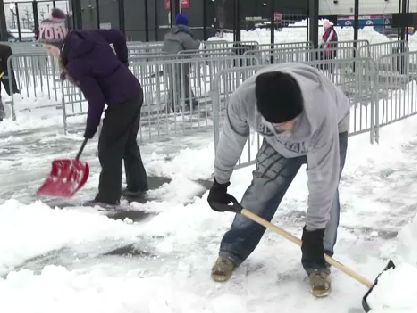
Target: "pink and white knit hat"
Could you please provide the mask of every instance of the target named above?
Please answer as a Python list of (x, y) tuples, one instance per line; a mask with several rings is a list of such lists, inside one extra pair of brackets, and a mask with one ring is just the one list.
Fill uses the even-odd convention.
[(334, 24), (330, 21), (326, 19), (325, 19), (323, 23), (324, 30), (326, 30), (332, 27), (333, 25)]
[(54, 8), (51, 13), (50, 17), (40, 23), (39, 28), (38, 42), (53, 45), (58, 47), (62, 47), (63, 42), (68, 32), (68, 29), (66, 25), (66, 19), (65, 15), (62, 10), (58, 9), (59, 8)]

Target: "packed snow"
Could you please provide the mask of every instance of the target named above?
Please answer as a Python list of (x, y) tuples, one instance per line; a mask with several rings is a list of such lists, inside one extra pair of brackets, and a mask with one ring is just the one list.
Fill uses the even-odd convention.
[[(141, 143), (142, 158), (150, 176), (166, 176), (173, 180), (150, 193), (155, 200), (145, 203), (123, 204), (135, 212), (145, 212), (144, 218), (135, 219), (128, 216), (118, 219), (108, 217), (100, 207), (81, 207), (76, 204), (94, 198), (100, 169), (96, 155), (97, 137), (88, 144), (82, 158), (90, 164), (90, 180), (67, 204), (60, 208), (48, 199), (35, 197), (35, 192), (49, 172), (52, 160), (75, 155), (82, 140), (82, 132), (63, 135), (61, 111), (54, 108), (35, 110), (17, 107), (17, 121), (5, 120), (0, 126), (0, 312), (15, 313), (97, 312), (110, 313), (156, 313), (199, 312), (204, 313), (281, 312), (362, 312), (361, 299), (368, 289), (337, 270), (333, 270), (333, 293), (325, 299), (315, 299), (311, 294), (301, 265), (299, 248), (268, 230), (254, 253), (235, 272), (231, 280), (224, 284), (214, 283), (210, 277), (211, 266), (216, 258), (221, 238), (233, 219), (233, 214), (212, 212), (206, 202), (207, 192), (205, 182), (210, 182), (213, 169), (213, 136), (211, 130), (186, 136), (175, 136), (166, 141)], [(372, 313), (394, 313), (417, 312), (415, 281), (417, 269), (417, 219), (416, 182), (417, 160), (417, 117), (412, 117), (382, 128), (380, 145), (370, 145), (368, 134), (351, 137), (340, 189), (342, 206), (341, 224), (334, 257), (372, 281), (392, 258), (398, 268), (384, 273), (368, 302), (374, 306)], [(272, 222), (299, 236), (304, 224), (307, 191), (305, 167), (303, 167), (291, 186)], [(242, 196), (251, 179), (253, 167), (234, 171), (229, 192), (238, 198)], [(381, 40), (378, 33), (367, 29), (359, 33), (372, 43)], [(293, 32), (283, 30), (277, 40), (303, 39)], [(83, 124), (85, 117), (77, 117), (71, 125)]]

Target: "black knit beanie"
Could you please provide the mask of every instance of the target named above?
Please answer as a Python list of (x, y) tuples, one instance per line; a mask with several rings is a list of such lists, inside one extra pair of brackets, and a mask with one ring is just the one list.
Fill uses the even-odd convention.
[(297, 81), (289, 74), (277, 71), (261, 73), (256, 78), (256, 98), (258, 111), (262, 114), (266, 121), (277, 123), (289, 121), (298, 116), (303, 111), (303, 98)]

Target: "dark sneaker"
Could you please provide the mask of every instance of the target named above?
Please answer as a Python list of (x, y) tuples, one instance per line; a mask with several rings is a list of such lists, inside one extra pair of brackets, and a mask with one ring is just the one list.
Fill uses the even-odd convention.
[(140, 191), (142, 190), (135, 191), (131, 191), (126, 188), (122, 191), (122, 195), (125, 197), (134, 198), (144, 198), (146, 195), (146, 191)]
[(329, 295), (331, 291), (331, 280), (330, 273), (329, 273), (325, 271), (315, 271), (311, 273), (308, 276), (312, 294), (316, 297), (325, 297)]
[(212, 269), (211, 276), (214, 281), (219, 282), (224, 282), (230, 279), (231, 276), (233, 271), (237, 266), (233, 261), (228, 258), (219, 256)]
[(193, 111), (198, 111), (199, 104), (197, 100), (194, 99), (192, 102), (192, 107)]
[(90, 200), (83, 203), (84, 206), (92, 206), (90, 207), (99, 206), (105, 208), (106, 208), (110, 209), (115, 207), (119, 205), (120, 203), (119, 201), (111, 203), (107, 202), (101, 202), (97, 200), (93, 199), (95, 200)]

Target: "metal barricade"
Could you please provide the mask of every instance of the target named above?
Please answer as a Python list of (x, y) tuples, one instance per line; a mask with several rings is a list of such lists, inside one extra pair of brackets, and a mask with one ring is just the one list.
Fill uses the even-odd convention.
[(219, 47), (215, 48), (205, 49), (187, 50), (183, 50), (178, 52), (178, 55), (196, 55), (204, 57), (208, 57), (213, 56), (217, 57), (220, 55), (228, 56), (233, 55), (232, 49), (229, 47)]
[[(193, 51), (202, 50), (212, 51), (214, 50), (218, 53), (222, 52), (229, 53), (230, 51), (236, 54), (242, 54), (244, 53), (243, 49), (247, 49), (249, 48), (258, 46), (258, 42), (254, 41), (247, 41), (231, 42), (223, 40), (214, 40), (212, 41), (202, 41), (200, 46), (198, 50), (194, 50), (190, 53), (196, 53)], [(129, 57), (135, 57), (137, 56), (153, 54), (153, 55), (164, 54), (163, 50), (164, 42), (162, 41), (158, 41), (154, 42), (148, 42), (144, 43), (140, 42), (128, 42), (127, 45), (128, 45)], [(184, 53), (181, 50), (180, 53)]]
[(85, 115), (88, 111), (88, 104), (82, 93), (79, 88), (75, 86), (72, 82), (68, 80), (61, 81), (61, 90), (62, 108), (62, 112), (64, 132), (66, 134), (69, 128), (68, 125), (68, 119), (76, 116)]
[(11, 47), (13, 52), (13, 54), (20, 54), (18, 55), (27, 54), (46, 54), (45, 47), (44, 49), (43, 45), (37, 42), (13, 42), (15, 43), (7, 42), (1, 42), (1, 43)]
[(211, 117), (212, 106), (209, 94), (216, 73), (225, 69), (234, 67), (237, 59), (242, 59), (235, 56), (226, 56), (219, 54), (218, 56), (212, 55), (208, 57), (190, 57), (180, 56), (170, 59), (163, 59), (144, 62), (140, 59), (133, 59), (131, 68), (136, 77), (140, 80), (144, 93), (144, 102), (141, 117), (141, 139), (150, 139), (186, 131), (212, 127)]
[(203, 50), (204, 49), (219, 49), (228, 48), (229, 46), (229, 42), (225, 40), (211, 40), (207, 41), (203, 41), (201, 46)]
[(376, 60), (382, 56), (400, 52), (405, 52), (408, 48), (408, 43), (405, 41), (389, 41), (375, 44), (371, 44), (366, 46), (359, 47), (358, 52), (360, 57), (369, 57)]
[[(325, 76), (342, 89), (351, 101), (350, 124), (350, 136), (369, 131), (371, 142), (379, 142), (379, 128), (417, 113), (417, 52), (409, 52), (406, 41), (394, 41), (371, 45), (365, 40), (357, 41), (339, 41), (337, 47), (329, 49), (310, 49), (310, 42), (276, 44), (274, 49), (270, 49), (271, 45), (259, 45), (255, 42), (244, 42), (236, 43), (223, 41), (203, 42), (203, 49), (183, 52), (177, 55), (166, 55), (161, 53), (162, 42), (148, 43), (129, 43), (130, 57), (130, 68), (140, 81), (144, 91), (144, 102), (141, 115), (140, 140), (157, 139), (175, 134), (192, 134), (200, 130), (214, 129), (215, 146), (217, 145), (226, 106), (232, 93), (249, 77), (255, 74), (257, 70), (271, 63), (281, 63), (300, 62), (309, 64), (321, 71)], [(21, 93), (18, 105), (26, 101), (34, 107), (54, 106), (62, 110), (65, 133), (69, 128), (67, 119), (88, 113), (87, 102), (78, 88), (68, 81), (62, 82), (59, 77), (60, 71), (57, 60), (48, 56), (41, 46), (34, 44), (12, 44), (13, 54), (7, 61), (8, 73), (14, 73), (18, 87)], [(254, 162), (258, 150), (261, 144), (261, 138), (255, 133), (251, 133), (247, 144), (237, 167), (243, 167)], [(16, 119), (15, 96), (11, 96), (12, 118)], [(242, 44), (250, 49), (241, 55)], [(330, 57), (323, 56), (324, 51), (330, 52)], [(12, 81), (9, 74), (9, 86), (12, 90)]]
[[(349, 98), (351, 103), (350, 118), (350, 136), (370, 131), (371, 143), (375, 138), (375, 123), (374, 118), (375, 114), (376, 92), (375, 80), (376, 74), (375, 62), (368, 58), (359, 58), (355, 59), (335, 60), (337, 59), (306, 62), (321, 71), (336, 85), (340, 87)], [(215, 78), (211, 93), (213, 104), (214, 141), (216, 149), (219, 140), (222, 122), (225, 117), (226, 107), (232, 94), (242, 83), (247, 78), (255, 74), (257, 70), (266, 68), (261, 66), (256, 66), (252, 67), (246, 67), (230, 69), (218, 73)], [(245, 167), (256, 161), (256, 154), (261, 144), (261, 137), (251, 130), (248, 140), (236, 168)]]
[(311, 41), (302, 41), (300, 42), (287, 42), (283, 43), (265, 44), (259, 44), (257, 47), (258, 50), (263, 50), (278, 49), (289, 48), (301, 50), (305, 50), (312, 49), (313, 45)]
[(221, 40), (208, 40), (206, 41), (202, 41), (201, 44), (200, 48), (203, 49), (213, 49), (230, 48), (234, 47), (238, 45), (247, 46), (259, 46), (258, 42), (254, 40), (233, 41)]
[(237, 41), (217, 40), (210, 40), (206, 41), (202, 41), (202, 48), (205, 49), (214, 49), (225, 48), (229, 48), (233, 47), (237, 45), (252, 46), (258, 46), (258, 42), (256, 41), (251, 40), (245, 41)]
[[(197, 54), (209, 57), (209, 56), (213, 54), (217, 55), (222, 53), (225, 55), (251, 55), (249, 54), (255, 55), (258, 50), (262, 51), (266, 50), (267, 51), (278, 49), (290, 49), (305, 50), (310, 49), (312, 45), (308, 40), (307, 42), (281, 43), (277, 43), (272, 45), (268, 44), (261, 44), (263, 45), (253, 44), (257, 42), (243, 42), (245, 45), (249, 43), (249, 46), (242, 46), (231, 46), (228, 44), (223, 44), (213, 47), (195, 50), (184, 50), (179, 52), (178, 54)], [(251, 64), (255, 66), (255, 63)], [(245, 49), (244, 51), (241, 49)]]
[(379, 128), (385, 126), (413, 115), (417, 113), (417, 52), (406, 52), (404, 53), (398, 53), (382, 56), (378, 60), (377, 64), (378, 68), (379, 97), (380, 99), (377, 106), (376, 121), (377, 132), (379, 136)]
[[(256, 71), (262, 68), (262, 66), (251, 66), (249, 67), (244, 67), (228, 69), (218, 73), (215, 76), (214, 82), (210, 93), (212, 98), (213, 106), (214, 146), (216, 150), (219, 141), (222, 124), (225, 116), (226, 107), (234, 91), (239, 88), (242, 83), (248, 78), (254, 75)], [(243, 152), (235, 168), (239, 168), (247, 166), (253, 163), (256, 153), (260, 146), (260, 136), (253, 132), (251, 132)]]
[[(24, 99), (31, 102), (33, 107), (56, 106), (60, 97), (59, 92), (61, 88), (59, 66), (57, 60), (47, 55), (45, 51), (41, 53), (34, 53), (14, 54), (10, 56), (7, 62), (8, 73), (14, 73), (17, 87), (20, 91), (20, 98)], [(11, 96), (12, 120), (16, 119), (15, 96)], [(48, 102), (47, 104), (35, 104), (39, 97)], [(9, 75), (9, 85), (12, 91), (13, 82), (11, 75)]]
[(346, 40), (342, 41), (342, 40), (334, 42), (330, 41), (329, 44), (332, 45), (336, 45), (337, 47), (354, 48), (358, 49), (363, 48), (369, 46), (369, 42), (368, 40), (364, 40), (360, 39), (358, 40)]
[(375, 62), (369, 58), (354, 58), (350, 59), (332, 59), (309, 62), (307, 63), (319, 70), (338, 87), (341, 88), (345, 95), (349, 98), (351, 106), (350, 113), (350, 126), (349, 135), (352, 136), (366, 132), (370, 132), (370, 140), (372, 144), (376, 140), (375, 125), (375, 109), (378, 97), (378, 93), (377, 70)]
[[(130, 67), (133, 73), (140, 81), (144, 94), (144, 101), (141, 112), (140, 140), (146, 140), (184, 132), (212, 127), (211, 116), (211, 100), (209, 93), (216, 73), (225, 69), (234, 67), (243, 58), (232, 55), (228, 56), (221, 54), (217, 55), (213, 54), (209, 57), (170, 55), (149, 55), (131, 58)], [(88, 107), (86, 101), (77, 88), (64, 83), (62, 92), (63, 98), (64, 130), (67, 131), (68, 127), (67, 119), (71, 117), (86, 114)]]
[(322, 47), (314, 49), (312, 43), (308, 41), (304, 42), (285, 43), (258, 45), (257, 50), (249, 51), (245, 54), (251, 54), (257, 57), (259, 64), (282, 63), (289, 62), (307, 62), (315, 60), (321, 60), (337, 58), (342, 59), (347, 59), (356, 57), (356, 52), (359, 47), (366, 47), (370, 43), (366, 40), (350, 40), (346, 41), (330, 42), (331, 47), (326, 49)]
[(156, 41), (154, 42), (148, 42), (144, 43), (140, 42), (127, 42), (129, 58), (145, 54), (163, 54), (163, 45), (164, 45), (163, 41)]
[(252, 55), (257, 61), (258, 65), (265, 65), (273, 63), (284, 63), (305, 62), (309, 62), (319, 60), (333, 60), (334, 58), (339, 59), (352, 59), (356, 56), (355, 48), (351, 47), (337, 47), (325, 49), (300, 49), (296, 47), (290, 48), (271, 49), (259, 50), (248, 51), (245, 55)]

